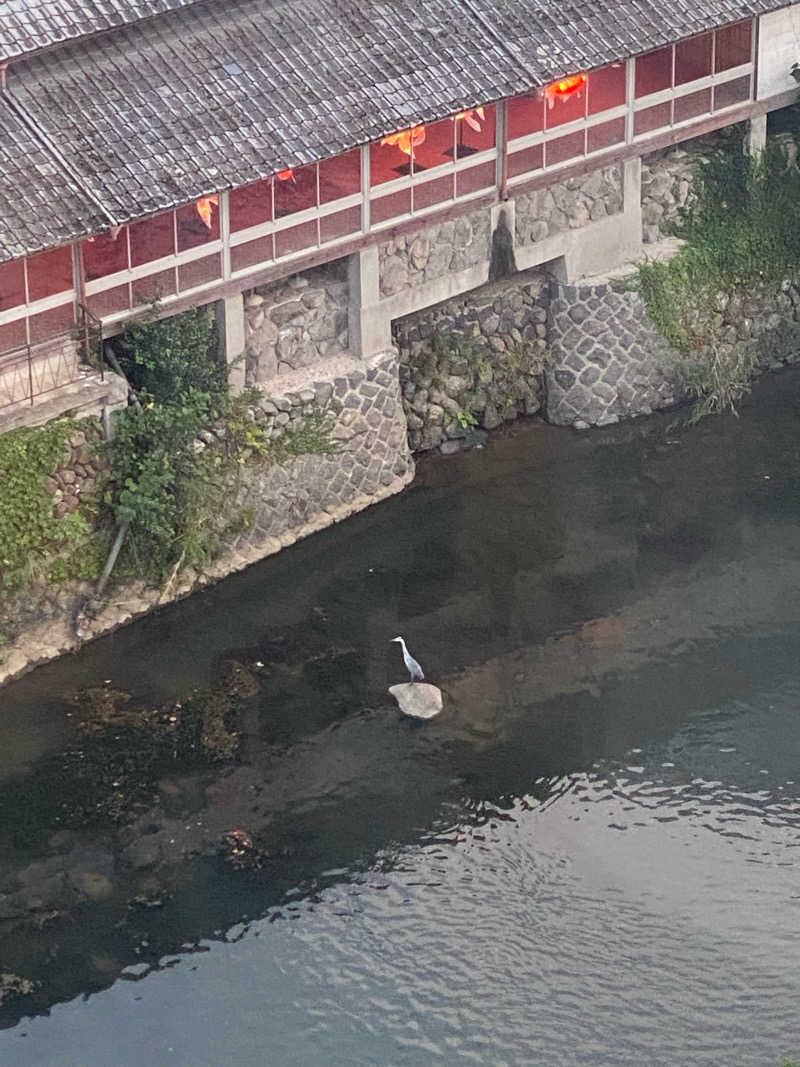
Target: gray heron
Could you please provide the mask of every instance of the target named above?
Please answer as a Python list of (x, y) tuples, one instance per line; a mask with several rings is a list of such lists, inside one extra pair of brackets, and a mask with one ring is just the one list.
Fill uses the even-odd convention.
[(400, 635), (390, 640), (393, 642), (399, 642), (402, 648), (404, 663), (410, 674), (410, 682), (424, 681), (424, 673), (419, 663), (409, 653), (404, 640)]

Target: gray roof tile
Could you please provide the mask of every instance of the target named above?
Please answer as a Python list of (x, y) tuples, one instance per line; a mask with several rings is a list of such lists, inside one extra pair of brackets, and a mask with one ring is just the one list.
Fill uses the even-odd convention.
[(74, 181), (65, 175), (51, 157), (14, 114), (6, 108), (0, 108), (0, 205), (0, 261), (18, 257), (29, 251), (62, 244), (103, 225), (103, 221), (97, 208)]
[[(638, 53), (705, 28), (784, 6), (775, 0), (562, 0), (425, 0), (213, 0), (170, 12), (185, 0), (0, 0), (0, 9), (102, 12), (114, 9), (163, 14), (15, 62), (8, 70), (8, 91), (34, 117), (84, 184), (85, 197), (70, 187), (65, 198), (75, 206), (69, 219), (86, 219), (86, 228), (108, 225), (91, 204), (94, 196), (119, 223), (153, 213), (217, 190), (246, 184), (285, 168), (332, 155), (417, 122), (426, 122), (546, 83), (559, 76)], [(56, 243), (70, 230), (63, 217), (64, 180), (58, 170), (32, 176), (11, 140), (2, 149), (0, 182), (11, 190), (19, 180), (40, 208), (38, 224), (5, 217), (6, 249), (33, 250)]]
[(195, 3), (200, 0), (0, 0), (0, 59), (10, 59), (73, 39), (93, 34)]

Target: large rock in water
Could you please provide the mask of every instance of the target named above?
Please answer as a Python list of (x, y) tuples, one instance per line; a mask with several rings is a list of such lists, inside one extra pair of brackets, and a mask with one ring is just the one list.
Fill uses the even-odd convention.
[(398, 684), (391, 686), (388, 691), (397, 701), (401, 711), (405, 714), (415, 718), (426, 719), (434, 717), (442, 710), (443, 702), (441, 690), (434, 685), (422, 682)]

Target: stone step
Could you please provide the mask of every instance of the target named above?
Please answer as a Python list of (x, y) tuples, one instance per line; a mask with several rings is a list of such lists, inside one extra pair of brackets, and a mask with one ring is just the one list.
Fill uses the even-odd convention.
[(128, 383), (112, 372), (106, 371), (103, 380), (98, 373), (93, 373), (60, 387), (31, 403), (25, 400), (0, 410), (0, 434), (23, 427), (40, 426), (56, 418), (66, 415), (81, 417), (100, 414), (104, 408), (118, 409), (127, 405)]

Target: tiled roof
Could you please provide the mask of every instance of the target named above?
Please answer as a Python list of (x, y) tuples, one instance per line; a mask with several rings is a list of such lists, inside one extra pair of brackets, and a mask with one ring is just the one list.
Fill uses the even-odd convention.
[(221, 188), (245, 184), (287, 167), (329, 156), (393, 130), (525, 89), (527, 83), (502, 49), (451, 0), (405, 0), (376, 4), (355, 0), (319, 0), (274, 4), (258, 0), (234, 0), (225, 4), (203, 5), (18, 62), (9, 69), (8, 89), (49, 135), (72, 166), (81, 172), (118, 221), (147, 214)]
[(567, 73), (593, 68), (616, 59), (627, 58), (708, 29), (790, 5), (794, 0), (652, 0), (565, 0), (557, 3), (552, 0), (467, 0), (525, 66), (535, 84), (544, 84)]
[(12, 58), (76, 38), (90, 35), (197, 2), (199, 0), (0, 0), (0, 60)]
[[(635, 54), (704, 29), (785, 5), (773, 0), (532, 0), (208, 0), (15, 62), (8, 69), (8, 91), (35, 119), (86, 187), (120, 223), (226, 188), (243, 185), (279, 170), (335, 154), (417, 122), (426, 122), (543, 84), (559, 76)], [(6, 217), (7, 247), (35, 250), (65, 239), (59, 213), (65, 192), (61, 174), (31, 174), (22, 193), (41, 205), (39, 225), (19, 228)], [(84, 0), (83, 9), (155, 10), (178, 5), (178, 0)], [(28, 170), (7, 145), (9, 173), (0, 179), (11, 188)], [(54, 6), (77, 7), (77, 0), (48, 0)], [(22, 7), (26, 0), (0, 0), (4, 4)]]
[(62, 172), (49, 154), (11, 110), (0, 107), (0, 239), (0, 261), (18, 257), (29, 251), (65, 243), (103, 225), (99, 211), (77, 184)]

